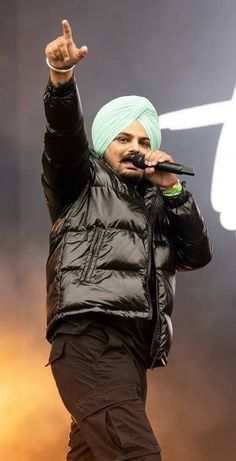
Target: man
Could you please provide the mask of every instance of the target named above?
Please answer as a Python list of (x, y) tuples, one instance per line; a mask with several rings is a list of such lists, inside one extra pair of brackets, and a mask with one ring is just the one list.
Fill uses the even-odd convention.
[[(172, 334), (170, 316), (172, 312), (174, 289), (174, 275), (176, 270), (193, 270), (205, 265), (211, 260), (211, 250), (205, 225), (192, 196), (173, 173), (161, 172), (154, 168), (161, 161), (173, 162), (172, 157), (159, 149), (161, 137), (157, 114), (152, 104), (145, 98), (130, 96), (118, 98), (105, 105), (96, 115), (92, 129), (94, 152), (88, 146), (80, 103), (73, 75), (73, 67), (87, 55), (87, 47), (76, 48), (69, 23), (65, 19), (62, 23), (63, 35), (46, 46), (46, 58), (50, 71), (50, 79), (45, 92), (45, 107), (47, 122), (43, 160), (43, 184), (53, 225), (50, 238), (50, 252), (47, 264), (47, 299), (48, 319), (47, 338), (53, 344), (49, 361), (61, 397), (72, 417), (72, 423), (67, 461), (108, 461), (117, 460), (161, 461), (160, 447), (153, 433), (145, 412), (146, 386), (146, 369), (166, 365)], [(144, 156), (147, 168), (143, 170), (133, 165), (133, 158), (138, 152)]]

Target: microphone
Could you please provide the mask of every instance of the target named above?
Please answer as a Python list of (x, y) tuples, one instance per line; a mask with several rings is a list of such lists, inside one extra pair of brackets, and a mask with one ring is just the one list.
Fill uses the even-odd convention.
[[(182, 174), (194, 176), (195, 174), (194, 170), (191, 168), (177, 163), (163, 162), (159, 162), (158, 164), (154, 166), (155, 170), (173, 173), (178, 174)], [(131, 159), (132, 162), (134, 166), (141, 169), (145, 169), (149, 166), (145, 164), (145, 159), (144, 155), (140, 154), (134, 154)]]

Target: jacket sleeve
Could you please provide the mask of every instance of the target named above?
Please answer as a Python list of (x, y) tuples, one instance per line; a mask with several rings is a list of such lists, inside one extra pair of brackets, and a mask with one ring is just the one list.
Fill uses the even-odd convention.
[(90, 168), (88, 142), (84, 124), (79, 94), (76, 85), (75, 80), (71, 79), (67, 84), (55, 88), (49, 80), (44, 95), (45, 112), (47, 123), (44, 141), (44, 149), (42, 161), (43, 168), (42, 181), (47, 202), (52, 222), (54, 222), (64, 209), (80, 194), (90, 178)]
[(176, 269), (182, 271), (192, 270), (200, 268), (208, 264), (212, 257), (212, 246), (208, 236), (206, 225), (201, 215), (197, 205), (193, 197), (190, 192), (186, 190), (184, 185), (183, 191), (179, 196), (171, 198), (164, 197), (165, 209), (169, 219), (170, 229), (176, 250), (177, 260)]

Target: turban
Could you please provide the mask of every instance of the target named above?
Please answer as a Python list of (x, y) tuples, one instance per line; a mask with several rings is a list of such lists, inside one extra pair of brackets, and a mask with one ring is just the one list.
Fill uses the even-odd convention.
[(112, 100), (103, 106), (98, 112), (92, 124), (92, 138), (93, 144), (96, 154), (101, 158), (108, 146), (120, 132), (126, 128), (136, 120), (138, 120), (144, 127), (150, 140), (152, 150), (159, 149), (161, 142), (161, 131), (160, 129), (158, 115), (154, 107), (150, 101), (144, 97), (136, 96), (123, 96)]

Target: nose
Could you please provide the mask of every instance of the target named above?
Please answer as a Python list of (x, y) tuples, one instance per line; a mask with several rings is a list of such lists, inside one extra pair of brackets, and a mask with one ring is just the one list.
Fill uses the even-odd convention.
[(130, 142), (129, 152), (131, 152), (135, 153), (139, 152), (139, 144), (138, 139), (133, 138)]

